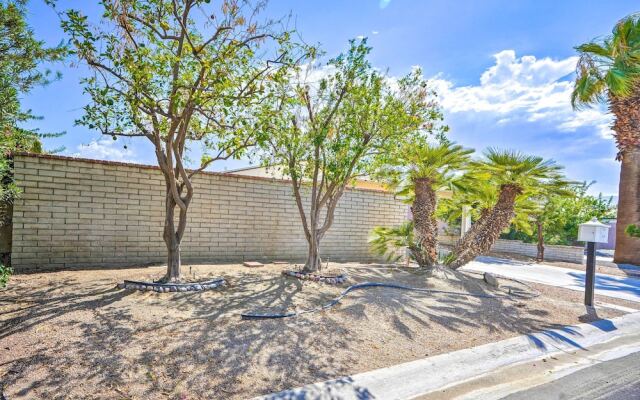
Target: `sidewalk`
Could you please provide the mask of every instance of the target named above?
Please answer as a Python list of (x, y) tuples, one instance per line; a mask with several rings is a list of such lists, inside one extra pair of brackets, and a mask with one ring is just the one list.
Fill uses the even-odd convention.
[[(357, 400), (372, 399), (451, 398), (460, 396), (472, 399), (498, 399), (505, 395), (548, 381), (554, 375), (561, 376), (606, 360), (618, 358), (640, 351), (640, 312), (612, 319), (520, 336), (493, 343), (427, 358), (329, 381), (317, 383), (298, 388), (256, 398), (262, 400), (295, 399), (328, 399)], [(526, 369), (527, 363), (534, 366), (545, 365), (534, 373)], [(521, 377), (507, 375), (509, 371), (521, 374)], [(554, 365), (546, 364), (547, 359), (554, 360)]]
[[(462, 270), (481, 272), (488, 272), (510, 278), (580, 291), (584, 291), (585, 277), (585, 272), (577, 270), (540, 264), (501, 259), (492, 257), (480, 257), (464, 266)], [(607, 296), (631, 301), (640, 302), (640, 279), (636, 278), (608, 275), (596, 273), (595, 292), (596, 296)]]

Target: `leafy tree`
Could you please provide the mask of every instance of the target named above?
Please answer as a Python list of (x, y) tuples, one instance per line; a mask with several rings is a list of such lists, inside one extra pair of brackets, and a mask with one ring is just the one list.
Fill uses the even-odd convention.
[(640, 264), (640, 238), (625, 235), (626, 226), (640, 223), (640, 131), (638, 127), (640, 123), (640, 15), (634, 14), (619, 21), (613, 29), (612, 34), (601, 39), (583, 44), (575, 48), (581, 56), (577, 65), (577, 75), (572, 96), (572, 103), (575, 108), (598, 103), (607, 103), (615, 118), (613, 126), (614, 135), (618, 149), (617, 159), (621, 161), (618, 213), (617, 218), (616, 246), (614, 261), (620, 263)]
[[(264, 112), (271, 112), (272, 92), (268, 87), (287, 78), (288, 68), (304, 56), (304, 50), (290, 41), (291, 32), (283, 27), (282, 21), (260, 20), (259, 14), (265, 4), (236, 0), (213, 2), (201, 0), (106, 0), (101, 2), (104, 10), (102, 23), (94, 26), (80, 11), (72, 9), (60, 12), (63, 28), (71, 37), (75, 55), (92, 69), (93, 75), (84, 80), (85, 90), (91, 100), (78, 123), (113, 137), (144, 137), (154, 145), (156, 158), (165, 181), (165, 221), (163, 238), (168, 250), (166, 281), (180, 281), (180, 245), (184, 236), (189, 207), (194, 195), (193, 177), (216, 161), (239, 157), (249, 148), (265, 139), (268, 134), (266, 123), (270, 118)], [(204, 154), (198, 167), (192, 171), (186, 168), (185, 153), (189, 145), (200, 146)]]
[(60, 76), (43, 67), (43, 64), (63, 59), (66, 51), (64, 46), (47, 47), (44, 42), (36, 39), (32, 30), (27, 24), (25, 16), (25, 1), (0, 1), (0, 183), (0, 226), (10, 225), (11, 221), (11, 205), (20, 192), (13, 179), (13, 154), (22, 151), (42, 153), (41, 137), (55, 136), (59, 134), (42, 134), (37, 130), (24, 127), (27, 122), (39, 118), (30, 111), (23, 109), (20, 98), (31, 91), (34, 87), (45, 85)]
[(472, 162), (470, 166), (470, 177), (477, 182), (485, 182), (489, 183), (497, 195), (497, 199), (490, 209), (483, 209), (479, 218), (471, 228), (454, 247), (448, 260), (448, 265), (453, 268), (458, 268), (472, 260), (477, 256), (488, 251), (499, 237), (501, 232), (508, 227), (515, 215), (515, 208), (519, 198), (526, 198), (536, 194), (543, 188), (553, 187), (562, 183), (561, 167), (553, 161), (512, 151), (505, 151), (490, 148), (485, 153), (485, 159)]
[[(537, 244), (537, 253), (536, 260), (540, 262), (544, 260), (545, 241), (544, 240), (544, 227), (549, 223), (549, 219), (551, 215), (551, 209), (556, 202), (561, 199), (570, 197), (574, 194), (568, 188), (569, 182), (558, 179), (554, 185), (542, 186), (536, 193), (532, 194), (531, 199), (533, 205), (533, 209), (530, 214), (532, 221), (535, 226), (535, 232)], [(526, 233), (531, 234), (528, 230)]]
[[(346, 187), (357, 177), (371, 172), (379, 159), (412, 138), (433, 131), (433, 122), (442, 118), (440, 112), (433, 101), (433, 94), (418, 70), (393, 83), (371, 66), (367, 58), (370, 50), (365, 41), (351, 40), (349, 51), (333, 59), (321, 71), (301, 70), (292, 84), (280, 87), (281, 98), (277, 110), (280, 118), (273, 122), (272, 135), (267, 142), (265, 164), (284, 166), (284, 171), (291, 179), (294, 195), (308, 244), (308, 256), (304, 269), (307, 273), (321, 269), (320, 242), (333, 223), (335, 210)], [(324, 77), (314, 82), (309, 79), (320, 73), (326, 73)]]
[[(537, 225), (539, 219), (542, 224), (542, 242), (554, 245), (572, 245), (576, 243), (579, 225), (594, 218), (600, 219), (615, 218), (615, 208), (612, 204), (610, 198), (606, 198), (601, 195), (596, 196), (588, 195), (587, 191), (591, 185), (585, 182), (572, 183), (560, 193), (552, 194), (543, 205), (543, 209), (534, 214), (536, 218), (532, 222)], [(518, 227), (513, 227), (505, 237), (522, 240), (526, 242), (533, 242), (540, 241), (539, 232), (536, 226), (536, 234)]]
[(437, 203), (436, 194), (437, 190), (449, 187), (459, 176), (470, 160), (469, 155), (474, 151), (443, 139), (437, 143), (432, 143), (422, 138), (408, 142), (391, 155), (377, 175), (383, 179), (398, 195), (412, 204), (413, 236), (414, 240), (411, 248), (412, 256), (421, 267), (433, 267), (437, 261), (438, 252), (436, 209)]

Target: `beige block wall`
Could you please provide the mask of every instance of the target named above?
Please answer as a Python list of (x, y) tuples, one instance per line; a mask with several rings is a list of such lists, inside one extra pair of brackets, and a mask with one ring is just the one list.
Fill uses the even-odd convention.
[[(545, 251), (544, 255), (546, 260), (565, 261), (579, 264), (583, 263), (584, 251), (584, 247), (574, 246), (552, 245), (545, 245)], [(498, 239), (491, 249), (492, 251), (506, 253), (522, 255), (533, 257), (537, 256), (537, 243), (526, 243), (516, 240), (512, 240)], [(440, 243), (450, 246), (454, 245), (459, 238), (455, 236), (439, 236)]]
[[(581, 264), (583, 261), (584, 247), (572, 246), (550, 245), (545, 245), (544, 258), (548, 260), (564, 261)], [(537, 256), (537, 243), (526, 243), (516, 240), (505, 240), (501, 239), (496, 242), (492, 248), (493, 251), (500, 252), (518, 254), (533, 257)]]
[[(14, 207), (12, 263), (16, 271), (138, 265), (165, 262), (166, 249), (162, 240), (164, 205), (164, 181), (159, 170), (146, 166), (75, 159), (65, 157), (20, 155), (15, 158), (15, 174), (17, 183), (25, 191)], [(183, 261), (215, 262), (251, 260), (267, 261), (276, 260), (304, 261), (307, 248), (290, 184), (284, 181), (204, 172), (194, 179), (194, 198), (190, 207), (188, 223), (182, 247)], [(326, 260), (371, 260), (367, 238), (374, 225), (398, 225), (407, 217), (406, 206), (385, 192), (359, 189), (348, 189), (339, 203), (334, 224), (323, 241), (321, 251)]]

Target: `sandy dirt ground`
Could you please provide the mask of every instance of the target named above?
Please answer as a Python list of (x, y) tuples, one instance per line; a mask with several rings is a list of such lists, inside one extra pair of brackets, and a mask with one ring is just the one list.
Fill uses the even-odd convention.
[[(526, 299), (504, 296), (506, 291), (491, 289), (475, 276), (440, 272), (431, 277), (413, 270), (351, 263), (331, 265), (333, 271), (345, 271), (349, 276), (349, 284), (366, 281), (391, 282), (458, 293), (469, 293), (501, 297), (470, 297), (458, 294), (414, 292), (383, 288), (354, 291), (331, 310), (278, 320), (241, 320), (239, 313), (249, 311), (283, 311), (302, 310), (326, 303), (346, 288), (287, 278), (280, 273), (287, 265), (270, 265), (252, 269), (238, 265), (211, 265), (183, 266), (184, 273), (194, 280), (223, 275), (230, 284), (224, 289), (199, 293), (159, 293), (118, 290), (115, 286), (124, 279), (149, 280), (162, 276), (163, 267), (59, 272), (14, 276), (7, 289), (0, 290), (0, 383), (8, 399), (242, 399), (314, 382), (379, 368), (502, 339), (524, 333), (622, 315), (620, 311), (604, 309), (588, 313), (580, 303), (582, 297), (568, 290), (531, 287), (531, 293), (542, 293), (538, 298)], [(519, 286), (512, 282), (502, 281), (505, 286)]]

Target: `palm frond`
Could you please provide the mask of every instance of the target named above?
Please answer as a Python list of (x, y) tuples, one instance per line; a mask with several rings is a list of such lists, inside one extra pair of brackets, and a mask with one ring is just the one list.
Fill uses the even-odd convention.
[(574, 47), (580, 53), (586, 53), (595, 55), (600, 57), (607, 58), (611, 58), (611, 52), (605, 43), (588, 42), (581, 45)]
[(404, 254), (404, 250), (413, 246), (413, 222), (408, 221), (397, 227), (375, 227), (372, 231), (369, 240), (371, 250), (374, 254), (385, 257), (388, 262), (396, 262), (401, 259)]
[(632, 95), (634, 86), (640, 81), (640, 14), (633, 14), (624, 18), (616, 24), (611, 34), (604, 38), (585, 43), (575, 47), (580, 56), (576, 69), (576, 78), (571, 100), (573, 107), (578, 109), (582, 106), (603, 102), (608, 94), (622, 98)]
[(435, 143), (423, 140), (409, 144), (402, 148), (394, 158), (393, 165), (387, 167), (380, 174), (389, 188), (395, 192), (396, 196), (406, 201), (411, 202), (413, 198), (413, 187), (415, 179), (428, 178), (433, 182), (434, 187), (439, 189), (449, 186), (460, 174), (466, 167), (474, 150), (465, 148), (453, 142), (446, 141)]
[(594, 74), (590, 74), (586, 70), (582, 70), (577, 76), (571, 96), (571, 103), (573, 108), (577, 110), (586, 105), (590, 105), (596, 103), (600, 103), (605, 100), (606, 86), (606, 81)]

